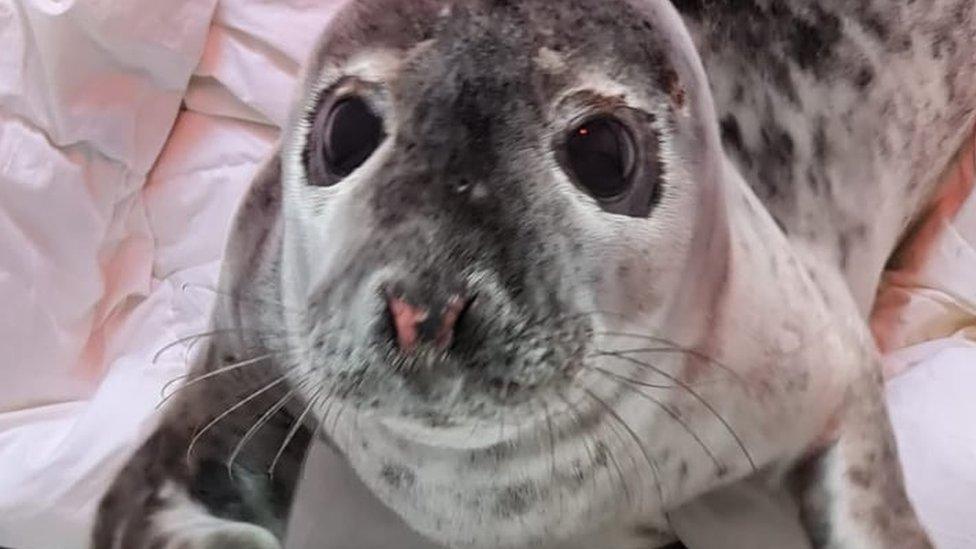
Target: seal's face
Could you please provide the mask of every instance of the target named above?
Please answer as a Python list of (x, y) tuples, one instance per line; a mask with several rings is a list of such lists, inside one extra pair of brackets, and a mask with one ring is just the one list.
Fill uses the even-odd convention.
[[(293, 347), (307, 350), (302, 365), (331, 403), (319, 414), (348, 407), (402, 437), (399, 453), (412, 443), (444, 448), (496, 449), (553, 435), (554, 421), (570, 430), (603, 415), (622, 397), (618, 376), (642, 376), (610, 364), (621, 346), (648, 347), (648, 327), (666, 323), (693, 240), (718, 215), (692, 216), (708, 194), (715, 130), (696, 116), (707, 102), (688, 83), (698, 78), (685, 35), (658, 28), (672, 12), (593, 0), (568, 6), (535, 1), (499, 7), (470, 3), (410, 7), (409, 13), (394, 13), (401, 5), (387, 1), (341, 17), (310, 70), (307, 92), (284, 144), (285, 214), (284, 299), (297, 314), (288, 318)], [(571, 474), (582, 479), (608, 464), (597, 456)], [(344, 447), (347, 454), (373, 451), (364, 447)], [(536, 444), (532, 453), (550, 459)]]

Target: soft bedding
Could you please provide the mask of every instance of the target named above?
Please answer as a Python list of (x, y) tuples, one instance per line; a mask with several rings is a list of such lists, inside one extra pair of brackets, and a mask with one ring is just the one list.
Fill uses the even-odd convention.
[[(170, 343), (205, 331), (222, 248), (232, 214), (254, 170), (272, 145), (287, 113), (292, 83), (315, 36), (339, 3), (331, 0), (131, 0), (124, 2), (0, 0), (0, 163), (0, 346), (0, 546), (22, 549), (84, 547), (95, 504), (114, 473), (150, 427), (163, 385), (183, 373), (195, 348), (190, 338), (157, 353)], [(963, 183), (954, 207), (933, 211), (921, 242), (886, 277), (874, 321), (890, 376), (889, 401), (913, 498), (940, 548), (976, 548), (976, 424), (976, 278), (976, 198)], [(333, 517), (361, 517), (371, 505), (340, 496), (328, 504), (352, 508)], [(948, 177), (973, 182), (973, 146)], [(338, 481), (324, 484), (343, 494), (352, 494)], [(388, 541), (377, 528), (377, 547)], [(396, 522), (377, 514), (383, 525)]]

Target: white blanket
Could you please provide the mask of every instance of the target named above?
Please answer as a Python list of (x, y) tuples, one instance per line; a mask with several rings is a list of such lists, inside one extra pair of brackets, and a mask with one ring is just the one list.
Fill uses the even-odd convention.
[[(285, 118), (296, 74), (318, 32), (338, 6), (330, 0), (131, 0), (112, 2), (60, 0), (0, 0), (0, 267), (0, 357), (4, 358), (0, 387), (0, 546), (29, 549), (85, 547), (94, 507), (107, 483), (152, 425), (161, 386), (185, 371), (190, 344), (184, 342), (155, 357), (168, 342), (204, 331), (229, 220), (253, 172), (274, 141)], [(959, 216), (946, 223), (923, 270), (914, 267), (891, 279), (893, 290), (913, 305), (887, 310), (901, 330), (890, 358), (893, 370), (906, 372), (891, 382), (890, 398), (912, 494), (941, 548), (976, 548), (976, 527), (969, 518), (976, 509), (976, 412), (976, 351), (971, 330), (976, 318), (976, 250), (976, 200), (971, 199)]]

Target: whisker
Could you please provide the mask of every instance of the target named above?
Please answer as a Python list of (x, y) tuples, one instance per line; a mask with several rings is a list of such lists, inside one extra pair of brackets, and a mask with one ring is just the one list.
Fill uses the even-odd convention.
[(340, 406), (333, 421), (333, 423), (331, 431), (332, 435), (337, 435), (337, 428), (342, 415), (348, 406), (347, 397), (363, 382), (364, 373), (360, 372), (357, 379), (349, 384), (340, 398)]
[(161, 356), (167, 351), (178, 345), (187, 342), (194, 342), (199, 339), (212, 336), (226, 333), (241, 332), (247, 331), (261, 333), (255, 330), (246, 330), (242, 328), (226, 328), (208, 331), (181, 337), (161, 347), (154, 355), (152, 360), (152, 364), (156, 364)]
[(341, 417), (346, 408), (348, 403), (344, 398), (337, 400), (339, 406), (337, 410), (336, 415), (333, 420), (332, 428), (329, 436), (333, 438), (333, 441), (338, 443), (337, 438), (338, 434), (337, 430), (339, 423)]
[(471, 426), (469, 430), (465, 440), (468, 441), (475, 437), (476, 433), (480, 432), (484, 424), (484, 420), (476, 416), (472, 417)]
[(248, 302), (267, 305), (271, 305), (279, 308), (284, 312), (288, 312), (294, 314), (304, 314), (305, 311), (286, 305), (279, 301), (271, 300), (249, 296), (243, 296), (239, 294), (216, 289), (200, 284), (190, 282), (186, 282), (181, 285), (181, 290), (185, 292), (189, 288), (205, 290), (220, 296), (231, 298), (237, 302)]
[(504, 431), (506, 416), (506, 407), (502, 406), (499, 410), (499, 432), (498, 439), (500, 444), (503, 444), (505, 440), (504, 435)]
[[(344, 399), (352, 392), (360, 389), (365, 381), (367, 372), (369, 371), (369, 367), (368, 367), (357, 372), (356, 378), (350, 388), (350, 391), (344, 395)], [(358, 429), (359, 416), (363, 407), (361, 402), (357, 403), (353, 403), (352, 407), (356, 414), (353, 420), (353, 424), (356, 429)]]
[(252, 400), (283, 382), (287, 380), (287, 376), (283, 374), (281, 376), (232, 406), (220, 414), (208, 423), (193, 436), (187, 449), (186, 456), (186, 461), (188, 465), (191, 461), (192, 451), (195, 445), (206, 432), (220, 421)]
[[(320, 417), (319, 426), (315, 429), (325, 429), (325, 425), (332, 410), (337, 401), (338, 393), (338, 388), (336, 383), (332, 383), (329, 392), (321, 404), (325, 408), (321, 418)], [(331, 433), (327, 432), (325, 433), (331, 437)]]
[[(556, 436), (553, 427), (551, 414), (547, 403), (544, 399), (541, 403), (547, 427), (550, 462), (550, 478), (555, 486), (556, 480), (556, 467), (555, 454)], [(563, 489), (559, 491), (560, 509), (565, 510), (564, 494)]]
[(577, 313), (560, 315), (554, 318), (550, 316), (541, 316), (533, 320), (529, 321), (516, 332), (506, 337), (505, 341), (508, 342), (516, 341), (523, 336), (530, 330), (546, 322), (553, 322), (557, 323), (582, 317), (592, 316), (595, 313), (589, 312), (581, 312)]
[(225, 465), (229, 477), (233, 482), (233, 467), (237, 457), (249, 441), (255, 436), (259, 429), (269, 421), (272, 416), (283, 408), (292, 397), (304, 387), (307, 378), (299, 382), (295, 388), (291, 389), (280, 399), (260, 416), (256, 422), (248, 429), (235, 446)]
[[(676, 384), (669, 384), (645, 382), (641, 382), (641, 386), (649, 388), (668, 390), (677, 388), (681, 387)], [(586, 358), (598, 358), (604, 356), (606, 356), (604, 351), (599, 351), (597, 352), (586, 356)], [(592, 370), (599, 367), (586, 365), (583, 369), (586, 370)], [(660, 375), (656, 367), (648, 366), (651, 371)]]
[(590, 389), (576, 384), (587, 395), (594, 400), (625, 430), (635, 443), (651, 469), (656, 488), (658, 492), (659, 499), (662, 510), (665, 508), (665, 502), (663, 490), (660, 479), (660, 472), (657, 464), (655, 460), (651, 458), (636, 432), (625, 422), (614, 409)]
[(293, 423), (278, 449), (269, 467), (267, 472), (270, 478), (273, 479), (276, 467), (285, 450), (302, 426), (305, 418), (315, 406), (325, 387), (319, 387), (311, 397), (307, 405)]
[(639, 396), (651, 402), (664, 412), (681, 426), (685, 431), (690, 434), (711, 460), (719, 471), (728, 470), (718, 459), (697, 433), (673, 410), (658, 400), (633, 386), (650, 386), (641, 382), (609, 371), (602, 368), (594, 367), (593, 370), (606, 376), (616, 381)]
[(186, 382), (186, 383), (167, 395), (165, 391), (176, 382), (189, 376), (190, 374), (179, 376), (169, 381), (161, 388), (160, 395), (162, 399), (156, 406), (157, 410), (175, 395), (189, 387), (212, 377), (259, 363), (272, 357), (289, 353), (291, 351), (279, 351), (265, 354), (228, 365), (198, 376)]
[[(593, 471), (591, 478), (591, 493), (595, 494), (597, 489), (596, 478), (596, 474), (598, 463), (594, 452), (587, 443), (589, 439), (593, 439), (594, 445), (604, 443), (594, 437), (584, 435), (583, 440), (581, 441)], [(627, 484), (624, 479), (618, 463), (609, 448), (605, 445), (608, 457), (614, 465), (618, 475), (622, 489), (628, 502), (633, 501)], [(572, 418), (578, 427), (582, 427), (583, 423), (583, 419), (576, 407), (569, 401), (561, 391), (556, 394), (567, 407), (567, 411), (572, 414)], [(612, 477), (608, 470), (608, 476), (613, 483)]]
[(649, 364), (619, 353), (610, 351), (601, 351), (601, 355), (612, 356), (636, 365), (649, 368), (672, 381), (691, 395), (707, 409), (714, 417), (720, 421), (726, 430), (733, 438), (748, 461), (754, 473), (758, 470), (750, 453), (742, 440), (724, 417), (706, 400), (687, 383), (683, 381), (679, 378)]
[(741, 376), (738, 372), (721, 362), (698, 350), (681, 346), (671, 341), (664, 338), (639, 334), (620, 332), (595, 332), (595, 334), (616, 337), (637, 339), (641, 339), (667, 346), (665, 347), (648, 347), (615, 351), (624, 354), (651, 353), (674, 354), (684, 354), (692, 356), (715, 366), (731, 375), (742, 384), (747, 386), (748, 384)]

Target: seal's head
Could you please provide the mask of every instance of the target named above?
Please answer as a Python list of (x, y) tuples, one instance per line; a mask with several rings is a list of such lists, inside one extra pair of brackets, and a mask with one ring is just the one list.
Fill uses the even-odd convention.
[[(335, 19), (311, 63), (301, 98), (282, 146), (284, 245), (281, 269), (283, 299), (293, 314), (286, 319), (291, 346), (308, 350), (301, 369), (311, 396), (329, 395), (319, 412), (329, 433), (370, 486), (415, 527), (444, 542), (508, 545), (573, 531), (624, 510), (636, 515), (662, 503), (646, 459), (634, 460), (635, 447), (618, 435), (574, 439), (574, 433), (598, 429), (613, 416), (627, 416), (620, 379), (646, 375), (608, 353), (624, 346), (650, 347), (646, 336), (686, 340), (688, 320), (674, 311), (701, 308), (712, 296), (687, 289), (687, 273), (722, 272), (722, 203), (714, 198), (721, 159), (708, 89), (693, 46), (668, 1), (372, 1), (357, 2)], [(641, 469), (641, 480), (621, 490), (608, 469)], [(629, 457), (611, 460), (614, 446), (628, 446)], [(556, 449), (568, 443), (575, 450), (564, 456)], [(533, 504), (563, 499), (562, 507)]]

